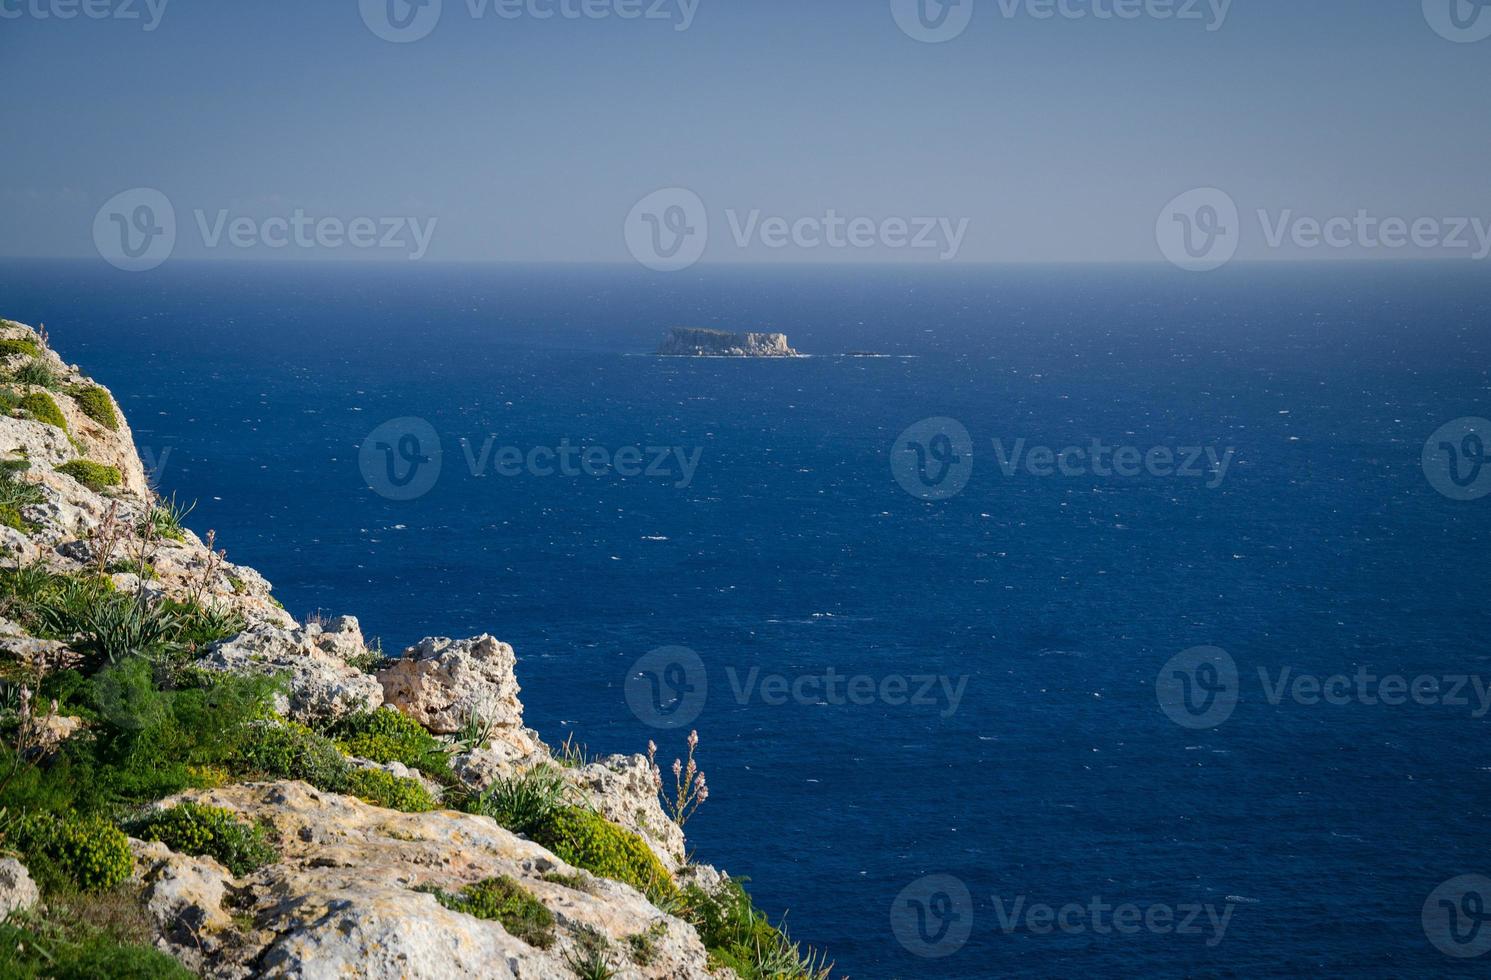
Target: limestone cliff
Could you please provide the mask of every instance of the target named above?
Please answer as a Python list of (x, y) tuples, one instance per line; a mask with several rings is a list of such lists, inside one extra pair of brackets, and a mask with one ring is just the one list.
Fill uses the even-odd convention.
[[(158, 692), (135, 695), (151, 706), (182, 691), (201, 692), (210, 709), (224, 682), (278, 684), (264, 709), (221, 737), (244, 742), (203, 765), (152, 743), (151, 780), (178, 772), (177, 788), (158, 800), (129, 784), (110, 808), (79, 797), (67, 813), (38, 813), (32, 798), (0, 800), (15, 817), (63, 826), (85, 808), (95, 834), (130, 833), (118, 875), (69, 865), (78, 852), (35, 832), (5, 841), (34, 869), (51, 860), (53, 876), (131, 904), (148, 929), (146, 941), (200, 975), (215, 977), (530, 978), (610, 976), (624, 979), (765, 976), (751, 942), (798, 963), (797, 948), (744, 913), (750, 941), (736, 942), (699, 911), (712, 900), (714, 917), (741, 893), (716, 869), (690, 862), (682, 831), (662, 808), (658, 768), (644, 755), (590, 759), (552, 750), (524, 723), (512, 647), (492, 637), (428, 638), (394, 658), (370, 649), (354, 617), (299, 624), (272, 598), (270, 582), (182, 526), (148, 486), (128, 425), (108, 392), (58, 357), (37, 330), (0, 320), (0, 399), (0, 677), (0, 684), (20, 705), (9, 717), (7, 751), (37, 784), (86, 757), (94, 768), (126, 764), (100, 747), (127, 741), (159, 720), (130, 714), (127, 666), (146, 658)], [(18, 865), (0, 895), (24, 930), (65, 930), (64, 889), (36, 888)], [(76, 597), (106, 605), (130, 624), (143, 616), (170, 636), (107, 632)], [(606, 847), (568, 836), (553, 816), (526, 817), (524, 793), (547, 797), (549, 810), (598, 832)], [(260, 838), (255, 862), (220, 846), (223, 834)], [(152, 831), (162, 814), (205, 821), (185, 835)], [(791, 352), (784, 340), (747, 335), (741, 347)], [(797, 968), (770, 975), (815, 978), (825, 974), (809, 957)], [(27, 941), (8, 932), (0, 957), (26, 955)]]
[(796, 357), (801, 355), (789, 346), (786, 335), (781, 333), (737, 333), (701, 328), (674, 328), (665, 335), (657, 353), (666, 356), (729, 357)]

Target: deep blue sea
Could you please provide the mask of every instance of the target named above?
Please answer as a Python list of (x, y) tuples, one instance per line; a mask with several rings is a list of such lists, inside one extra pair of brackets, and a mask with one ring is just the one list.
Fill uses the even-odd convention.
[[(571, 732), (593, 752), (680, 751), (686, 730), (653, 729), (629, 707), (627, 681), (636, 660), (659, 646), (697, 651), (708, 689), (695, 721), (712, 797), (687, 826), (696, 857), (750, 878), (757, 901), (855, 977), (1482, 976), (1491, 957), (1452, 959), (1429, 941), (1420, 917), (1435, 888), (1463, 874), (1491, 875), (1491, 721), (1468, 686), (1465, 705), (1269, 695), (1259, 674), (1491, 678), (1491, 499), (1453, 500), (1431, 485), (1420, 458), (1430, 434), (1455, 418), (1491, 416), (1491, 283), (1478, 265), (1235, 266), (1204, 276), (1151, 267), (729, 268), (657, 276), (628, 268), (178, 264), (134, 276), (92, 263), (10, 263), (0, 267), (0, 315), (48, 326), (55, 347), (115, 390), (166, 493), (198, 502), (189, 523), (268, 576), (292, 613), (352, 613), (392, 651), (425, 636), (492, 633), (516, 646), (528, 722), (553, 744)], [(1164, 474), (1006, 473), (1001, 463), (1021, 438), (1029, 446), (1208, 447), (1233, 454), (1223, 480)], [(442, 448), (439, 480), (416, 500), (392, 500), (371, 488), (360, 449), (374, 427), (401, 417), (427, 420)], [(1172, 722), (1155, 691), (1172, 658), (1202, 644), (1224, 649), (1238, 667), (1235, 707), (1213, 728)], [(677, 446), (698, 459), (693, 476), (496, 472), (497, 451)], [(904, 490), (906, 429), (927, 418), (956, 419), (972, 440), (962, 492), (932, 501)], [(785, 331), (808, 360), (676, 360), (643, 356), (674, 325)], [(828, 671), (867, 679), (872, 695), (825, 704), (810, 683)], [(942, 677), (961, 697), (898, 698), (897, 678)], [(1149, 917), (1123, 932), (1093, 899)], [(1230, 915), (1221, 935), (1202, 911), (1186, 931), (1165, 927), (1205, 908)], [(1076, 904), (1061, 928), (1026, 913)], [(785, 677), (786, 697), (766, 694), (765, 676)], [(1465, 929), (1491, 928), (1463, 904)]]

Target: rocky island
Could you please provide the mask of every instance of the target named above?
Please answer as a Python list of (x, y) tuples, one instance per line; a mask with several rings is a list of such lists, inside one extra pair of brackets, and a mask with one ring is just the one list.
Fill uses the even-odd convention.
[(126, 420), (110, 392), (55, 354), (44, 331), (0, 320), (0, 801), (0, 975), (81, 977), (656, 978), (824, 979), (829, 969), (757, 912), (740, 883), (691, 856), (681, 825), (709, 794), (694, 762), (697, 739), (675, 747), (687, 761), (665, 785), (656, 753), (592, 757), (569, 742), (552, 748), (524, 723), (512, 647), (487, 634), (461, 639), (430, 637), (393, 656), (368, 643), (355, 617), (294, 620), (256, 570), (229, 562), (211, 530), (202, 538), (185, 525), (190, 511), (150, 489)]
[(789, 346), (786, 335), (781, 333), (737, 333), (705, 328), (673, 328), (664, 337), (656, 354), (663, 356), (718, 357), (797, 357), (803, 356)]

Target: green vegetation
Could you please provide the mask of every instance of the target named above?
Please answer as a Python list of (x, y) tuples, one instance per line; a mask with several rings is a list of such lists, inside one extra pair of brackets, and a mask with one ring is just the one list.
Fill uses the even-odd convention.
[(263, 779), (293, 779), (302, 780), (321, 790), (329, 792), (346, 792), (351, 771), (347, 760), (331, 740), (309, 728), (290, 720), (266, 719), (254, 722), (232, 760), (232, 770), (241, 776)]
[(12, 845), (24, 855), (28, 869), (40, 883), (54, 887), (69, 882), (84, 891), (96, 891), (114, 887), (129, 877), (134, 863), (125, 834), (105, 820), (73, 813), (33, 812), (17, 820), (7, 835), (7, 844)]
[(427, 812), (437, 808), (437, 802), (417, 779), (406, 777), (399, 777), (380, 769), (354, 769), (349, 773), (347, 792), (373, 805), (413, 813)]
[(19, 354), (35, 357), (40, 354), (40, 349), (35, 340), (28, 338), (18, 338), (14, 339), (0, 339), (0, 358)]
[(443, 744), (412, 719), (395, 708), (384, 706), (370, 712), (358, 712), (345, 716), (330, 727), (327, 732), (347, 754), (379, 763), (399, 762), (441, 780), (450, 780), (449, 760)]
[(500, 876), (466, 886), (458, 893), (453, 894), (434, 887), (424, 886), (416, 890), (428, 892), (447, 908), (479, 918), (498, 921), (514, 937), (536, 948), (547, 949), (554, 944), (554, 916), (534, 896), (512, 877)]
[(30, 466), (26, 459), (0, 462), (0, 522), (17, 530), (28, 532), (34, 529), (21, 516), (21, 507), (41, 502), (46, 498), (39, 486), (20, 480), (17, 475)]
[(467, 804), (469, 811), (491, 817), (499, 824), (514, 833), (531, 837), (538, 828), (546, 824), (560, 809), (575, 803), (575, 794), (560, 771), (549, 765), (538, 765), (518, 776), (499, 778)]
[(61, 385), (61, 380), (43, 360), (36, 358), (27, 362), (11, 374), (11, 380), (19, 384), (31, 385), (58, 391)]
[(103, 388), (95, 385), (87, 385), (75, 389), (70, 393), (84, 414), (112, 431), (118, 431), (120, 421), (111, 398)]
[(160, 841), (175, 851), (196, 856), (206, 855), (215, 858), (236, 876), (242, 876), (274, 861), (278, 854), (268, 841), (265, 827), (242, 822), (231, 810), (187, 802), (170, 808), (153, 812), (130, 824), (131, 834), (145, 840)]
[(564, 952), (564, 960), (571, 971), (581, 980), (612, 980), (617, 972), (610, 955), (609, 946), (604, 936), (592, 928), (583, 927), (577, 937), (578, 948)]
[(730, 967), (744, 980), (827, 980), (833, 967), (821, 955), (790, 940), (782, 929), (772, 926), (753, 904), (740, 882), (731, 879), (722, 890), (710, 896), (696, 886), (689, 886), (683, 893), (686, 908), (682, 917), (694, 926), (709, 953), (712, 965)]
[(162, 498), (155, 500), (136, 531), (142, 535), (152, 533), (159, 537), (177, 541), (185, 541), (184, 521), (196, 507), (195, 502), (186, 506), (179, 505), (174, 494), (168, 499)]
[(55, 400), (44, 391), (34, 391), (21, 395), (17, 406), (36, 420), (60, 429), (65, 433), (68, 431), (66, 420)]
[(88, 488), (96, 492), (101, 492), (110, 487), (116, 487), (122, 484), (122, 475), (116, 467), (89, 460), (78, 459), (70, 461), (55, 468), (57, 472), (69, 475)]
[(646, 895), (675, 893), (676, 889), (667, 870), (638, 835), (606, 820), (595, 812), (576, 806), (562, 806), (552, 812), (536, 826), (528, 836), (566, 862), (599, 876), (625, 882)]
[(138, 896), (128, 889), (88, 894), (56, 894), (48, 897), (46, 912), (20, 913), (0, 925), (0, 976), (8, 980), (29, 980), (42, 977), (57, 980), (93, 980), (104, 977), (114, 980), (189, 980), (193, 975), (172, 958), (151, 948), (151, 930)]
[(644, 967), (651, 965), (657, 957), (657, 940), (666, 934), (667, 926), (664, 921), (658, 920), (652, 924), (646, 932), (633, 934), (626, 937), (628, 952), (633, 962)]

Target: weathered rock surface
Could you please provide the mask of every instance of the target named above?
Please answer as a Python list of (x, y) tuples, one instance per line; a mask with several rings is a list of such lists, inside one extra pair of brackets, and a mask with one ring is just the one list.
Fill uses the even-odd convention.
[(348, 664), (350, 658), (368, 653), (359, 625), (354, 617), (341, 617), (323, 627), (315, 624), (289, 629), (261, 623), (211, 647), (200, 665), (209, 669), (238, 673), (255, 673), (270, 676), (285, 674), (289, 676), (289, 693), (278, 697), (277, 709), (295, 720), (308, 724), (336, 719), (353, 712), (374, 710), (384, 702), (383, 691), (377, 679)]
[[(692, 927), (657, 910), (629, 886), (580, 873), (536, 844), (513, 835), (488, 818), (453, 812), (409, 814), (373, 807), (349, 797), (319, 792), (299, 782), (278, 782), (189, 792), (166, 803), (187, 799), (233, 810), (248, 819), (269, 821), (281, 843), (282, 860), (232, 884), (244, 918), (253, 917), (237, 951), (227, 953), (239, 967), (254, 963), (256, 976), (289, 977), (451, 978), (474, 977), (571, 978), (564, 954), (579, 949), (588, 931), (603, 937), (618, 979), (708, 977), (705, 952)], [(512, 877), (552, 911), (556, 921), (554, 945), (537, 949), (510, 935), (499, 923), (447, 910), (415, 887), (430, 884), (448, 891), (500, 874)], [(173, 890), (190, 916), (207, 919), (223, 900), (213, 881), (215, 869), (177, 864), (171, 867)], [(646, 966), (628, 959), (628, 937), (651, 934), (654, 954)], [(165, 936), (174, 954), (182, 955), (177, 937)], [(213, 929), (227, 928), (218, 918)]]
[(39, 898), (39, 890), (25, 866), (13, 857), (0, 858), (0, 921), (14, 912), (28, 910), (36, 905)]
[(638, 833), (671, 871), (675, 871), (685, 862), (685, 839), (682, 829), (665, 814), (660, 804), (654, 771), (644, 755), (614, 755), (572, 771), (572, 777), (591, 805), (606, 818)]
[(727, 357), (796, 357), (801, 355), (789, 346), (786, 335), (781, 333), (735, 333), (703, 328), (673, 328), (663, 339), (657, 353), (666, 356)]
[(439, 734), (455, 734), (473, 717), (495, 726), (494, 737), (519, 747), (525, 743), (513, 648), (485, 633), (475, 638), (458, 640), (441, 637), (426, 638), (404, 652), (402, 657), (378, 673), (386, 701), (402, 710), (428, 729)]

